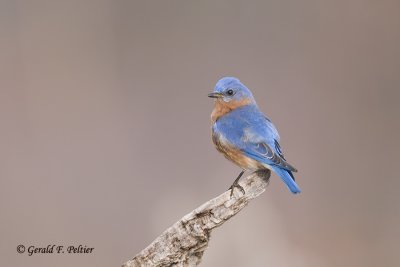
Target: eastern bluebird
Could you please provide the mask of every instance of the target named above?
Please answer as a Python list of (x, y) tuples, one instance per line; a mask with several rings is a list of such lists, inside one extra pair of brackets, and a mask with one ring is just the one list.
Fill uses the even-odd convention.
[(231, 195), (235, 186), (244, 192), (243, 188), (237, 183), (245, 170), (257, 171), (258, 170), (273, 170), (282, 180), (293, 194), (302, 192), (296, 183), (292, 172), (298, 171), (286, 161), (281, 150), (279, 143), (280, 138), (277, 130), (269, 118), (260, 111), (250, 90), (236, 78), (232, 77), (224, 77), (218, 81), (213, 92), (207, 96), (215, 99), (215, 105), (211, 115), (212, 125), (212, 139), (218, 151), (222, 153), (225, 157), (243, 169), (231, 188)]

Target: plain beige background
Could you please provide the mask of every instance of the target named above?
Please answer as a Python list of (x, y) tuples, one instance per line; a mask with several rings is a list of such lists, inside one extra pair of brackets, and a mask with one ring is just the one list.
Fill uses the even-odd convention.
[[(332, 267), (336, 266), (391, 267), (400, 266), (400, 183), (399, 170), (400, 25), (399, 0), (367, 1), (354, 0), (344, 1), (108, 1), (0, 0), (0, 266), (118, 266), (133, 256), (184, 214), (227, 189), (240, 170), (216, 152), (210, 140), (210, 116), (212, 101), (206, 97), (220, 77), (227, 75), (237, 76), (252, 90), (261, 109), (272, 118), (281, 135), (281, 143), (288, 160), (299, 169), (297, 180), (303, 191), (299, 196), (292, 196), (279, 179), (273, 175), (268, 190), (236, 217), (214, 232), (202, 266), (273, 266)], [(39, 246), (56, 245), (84, 245), (95, 248), (91, 255), (19, 255), (16, 250), (18, 244)]]

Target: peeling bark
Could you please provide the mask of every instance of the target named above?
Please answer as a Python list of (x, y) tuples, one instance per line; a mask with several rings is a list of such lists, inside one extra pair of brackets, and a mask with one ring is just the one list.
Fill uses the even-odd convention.
[(248, 204), (250, 200), (255, 198), (265, 191), (270, 175), (270, 170), (255, 172), (244, 178), (239, 183), (245, 191), (244, 196), (238, 189), (234, 189), (234, 193), (231, 198), (231, 191), (229, 190), (215, 198), (208, 201), (185, 216), (169, 228), (157, 238), (152, 243), (133, 258), (121, 266), (125, 267), (150, 266), (156, 266), (161, 267), (172, 266), (177, 267), (196, 266), (200, 263), (204, 252), (207, 248), (210, 237), (211, 231), (215, 228), (221, 225), (235, 215)]

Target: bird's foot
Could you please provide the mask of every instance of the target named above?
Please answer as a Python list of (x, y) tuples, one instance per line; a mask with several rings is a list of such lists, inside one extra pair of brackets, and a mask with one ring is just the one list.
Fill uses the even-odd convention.
[(244, 170), (242, 170), (242, 171), (239, 175), (235, 180), (231, 186), (230, 186), (228, 190), (231, 190), (230, 197), (232, 197), (234, 189), (234, 188), (238, 188), (244, 195), (245, 193), (245, 192), (244, 188), (240, 185), (239, 186), (239, 181), (244, 172)]
[(235, 187), (239, 189), (244, 195), (245, 193), (245, 191), (244, 189), (241, 185), (240, 186), (238, 182), (234, 182), (230, 187), (229, 190), (231, 190), (230, 197), (234, 196), (233, 195), (233, 192)]

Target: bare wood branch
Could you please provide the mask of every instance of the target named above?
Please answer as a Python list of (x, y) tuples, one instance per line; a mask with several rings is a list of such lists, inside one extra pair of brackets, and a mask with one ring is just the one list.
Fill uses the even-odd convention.
[(163, 233), (148, 246), (133, 258), (121, 266), (125, 267), (150, 266), (157, 266), (161, 267), (168, 266), (196, 266), (200, 263), (204, 252), (207, 248), (211, 231), (222, 224), (235, 215), (248, 204), (250, 200), (255, 198), (265, 191), (270, 175), (269, 171), (260, 171), (251, 174), (241, 180), (240, 184), (245, 191), (244, 196), (240, 190), (235, 189), (231, 198), (230, 194), (230, 190), (208, 201), (182, 218)]

